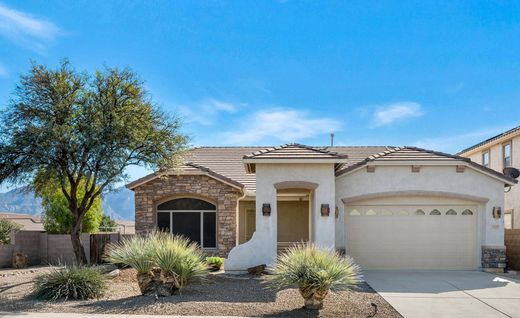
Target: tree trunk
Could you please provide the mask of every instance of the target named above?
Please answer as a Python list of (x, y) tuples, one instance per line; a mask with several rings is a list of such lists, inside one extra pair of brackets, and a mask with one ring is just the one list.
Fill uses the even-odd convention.
[(304, 299), (304, 308), (314, 310), (318, 310), (323, 308), (323, 301), (326, 296), (327, 296), (329, 290), (325, 291), (321, 291), (314, 289), (305, 289), (301, 288), (299, 289), (300, 293)]
[(87, 264), (87, 260), (85, 252), (80, 240), (81, 228), (76, 225), (72, 228), (71, 235), (71, 239), (74, 252), (77, 264), (80, 265)]

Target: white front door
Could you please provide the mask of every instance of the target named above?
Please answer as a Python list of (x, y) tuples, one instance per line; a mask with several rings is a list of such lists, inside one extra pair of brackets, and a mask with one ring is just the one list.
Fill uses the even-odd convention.
[(363, 204), (365, 205), (346, 205), (346, 225), (347, 253), (364, 269), (440, 269), (457, 270), (476, 269), (478, 266), (476, 245), (477, 241), (477, 206), (463, 205), (438, 205), (434, 204), (414, 205), (399, 204), (377, 205)]

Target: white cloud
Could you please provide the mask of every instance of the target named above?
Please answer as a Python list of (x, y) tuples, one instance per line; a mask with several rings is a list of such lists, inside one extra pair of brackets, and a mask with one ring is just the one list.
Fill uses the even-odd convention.
[(447, 152), (448, 153), (456, 153), (464, 149), (484, 140), (514, 127), (514, 125), (510, 125), (508, 126), (503, 126), (499, 127), (482, 129), (458, 135), (454, 134), (432, 138), (428, 138), (416, 141), (413, 145), (421, 148), (430, 149)]
[(395, 103), (389, 104), (376, 107), (376, 109), (373, 114), (373, 117), (371, 125), (372, 128), (383, 126), (387, 126), (399, 121), (401, 121), (409, 118), (418, 117), (424, 115), (420, 104), (413, 102), (397, 102)]
[(197, 123), (203, 125), (212, 125), (216, 120), (219, 113), (233, 113), (237, 111), (239, 107), (235, 104), (227, 102), (220, 101), (215, 99), (206, 99), (204, 101), (192, 104), (186, 105), (187, 104), (178, 106), (179, 111), (183, 114), (186, 122), (190, 122)]
[(227, 144), (237, 145), (238, 144), (253, 144), (265, 141), (272, 143), (273, 139), (282, 142), (294, 142), (339, 130), (340, 126), (340, 122), (331, 118), (323, 117), (315, 117), (305, 111), (290, 109), (284, 109), (282, 110), (258, 111), (251, 116), (243, 119), (243, 124), (239, 126), (237, 130), (229, 131), (222, 134), (222, 141)]
[(17, 44), (34, 50), (40, 53), (45, 52), (46, 47), (58, 36), (63, 32), (52, 22), (45, 20), (36, 18), (26, 13), (12, 9), (4, 5), (0, 4), (0, 36), (4, 37)]

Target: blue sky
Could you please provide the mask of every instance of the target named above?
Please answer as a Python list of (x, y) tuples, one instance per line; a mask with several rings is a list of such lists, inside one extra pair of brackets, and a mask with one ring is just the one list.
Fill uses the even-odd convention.
[[(20, 74), (27, 72), (31, 60), (54, 67), (66, 56), (80, 70), (92, 71), (104, 65), (130, 67), (141, 75), (154, 99), (164, 109), (181, 114), (185, 120), (184, 131), (192, 136), (192, 145), (273, 145), (294, 142), (316, 145), (328, 145), (330, 132), (334, 130), (336, 145), (414, 145), (450, 152), (454, 152), (520, 123), (520, 3), (501, 1), (486, 2), (452, 1), (391, 2), (309, 1), (0, 1), (0, 106), (5, 106)], [(141, 169), (130, 169), (132, 179), (146, 173)]]

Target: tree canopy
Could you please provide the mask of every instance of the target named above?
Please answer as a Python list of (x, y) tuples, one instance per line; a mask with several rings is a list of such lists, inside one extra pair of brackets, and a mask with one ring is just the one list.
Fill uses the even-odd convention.
[(160, 172), (174, 168), (187, 144), (187, 137), (181, 133), (181, 123), (178, 117), (161, 111), (148, 94), (141, 79), (131, 70), (106, 67), (91, 74), (76, 71), (66, 59), (56, 70), (34, 63), (28, 74), (22, 76), (6, 108), (1, 114), (2, 125), (0, 129), (0, 182), (8, 182), (12, 184), (31, 184), (36, 174), (42, 174), (43, 180), (55, 177), (67, 202), (74, 219), (71, 238), (78, 262), (85, 262), (86, 258), (79, 237), (81, 225), (85, 214), (95, 202), (96, 198), (119, 182), (126, 180), (125, 168), (131, 165), (141, 165)]

